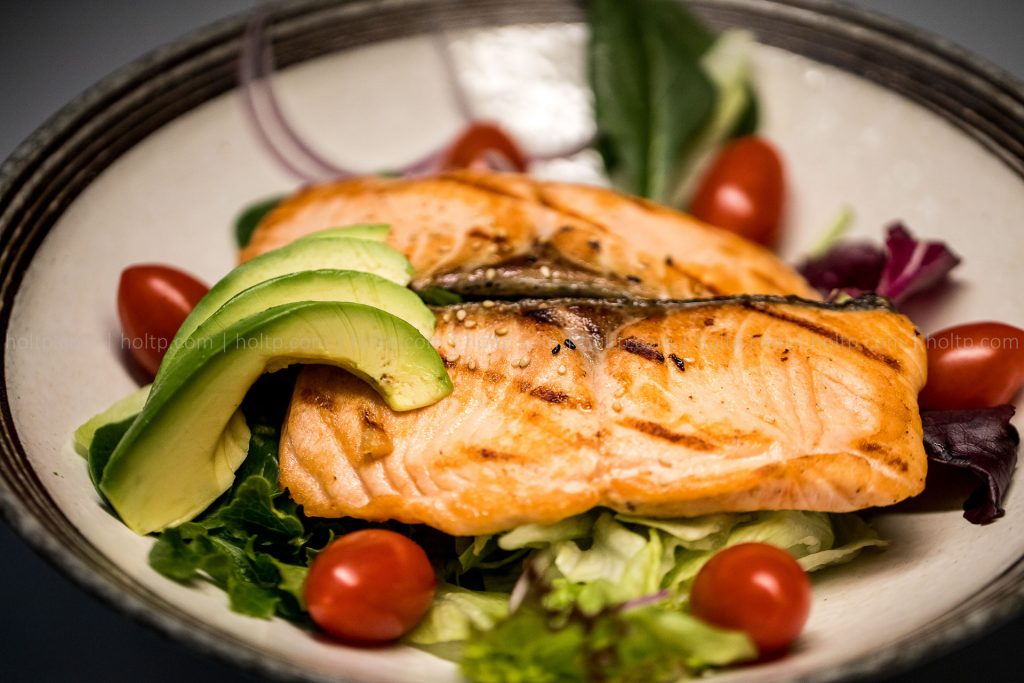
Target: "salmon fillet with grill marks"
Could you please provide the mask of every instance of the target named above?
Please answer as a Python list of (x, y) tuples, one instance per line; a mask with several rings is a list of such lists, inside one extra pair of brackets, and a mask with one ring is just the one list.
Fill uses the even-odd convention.
[(596, 187), (533, 180), (525, 176), (464, 171), (420, 179), (362, 178), (307, 188), (282, 203), (263, 220), (241, 257), (243, 261), (321, 229), (359, 223), (387, 223), (393, 227), (388, 242), (407, 256), (415, 269), (414, 289), (437, 285), (467, 295), (507, 298), (526, 296), (573, 296), (659, 298), (690, 298), (734, 294), (790, 294), (819, 298), (797, 273), (767, 250), (740, 237), (652, 203)]
[(771, 509), (846, 511), (891, 504), (922, 491), (927, 467), (916, 397), (926, 378), (925, 345), (909, 320), (868, 298), (837, 307), (774, 296), (685, 302), (533, 301), (441, 309), (433, 342), (449, 367), (455, 391), (437, 404), (413, 412), (392, 413), (366, 383), (337, 369), (315, 366), (301, 371), (280, 444), (281, 483), (308, 514), (424, 523), (455, 535), (492, 533), (530, 522), (550, 523), (597, 506), (649, 516), (676, 516)]

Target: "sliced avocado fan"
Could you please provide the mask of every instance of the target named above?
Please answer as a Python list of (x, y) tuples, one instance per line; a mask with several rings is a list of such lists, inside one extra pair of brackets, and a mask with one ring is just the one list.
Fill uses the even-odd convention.
[(181, 351), (196, 346), (222, 343), (224, 332), (234, 324), (250, 316), (276, 306), (301, 301), (331, 301), (361, 303), (390, 313), (409, 323), (428, 339), (433, 333), (436, 321), (434, 315), (414, 292), (391, 281), (369, 273), (325, 269), (292, 273), (264, 281), (244, 290), (230, 299), (196, 329), (179, 348), (179, 354), (169, 359), (166, 355), (154, 384), (155, 388), (160, 386), (171, 371), (171, 366), (182, 358)]
[(268, 367), (282, 367), (295, 363), (315, 363), (335, 365), (367, 381), (393, 410), (406, 411), (433, 404), (452, 392), (452, 383), (434, 346), (414, 326), (383, 310), (357, 303), (305, 301), (276, 306), (228, 326), (219, 345), (185, 348), (111, 456), (104, 469), (99, 488), (129, 528), (143, 535), (193, 519), (231, 486), (235, 471), (244, 457), (244, 450), (232, 446), (240, 437), (235, 413), (250, 387)]
[(275, 277), (307, 270), (331, 269), (369, 272), (404, 286), (410, 281), (412, 268), (407, 259), (399, 252), (378, 241), (349, 237), (325, 236), (314, 238), (304, 238), (282, 248), (268, 252), (236, 268), (214, 285), (200, 301), (182, 324), (167, 350), (158, 377), (166, 372), (165, 368), (172, 366), (185, 343), (196, 329), (230, 299), (250, 287)]

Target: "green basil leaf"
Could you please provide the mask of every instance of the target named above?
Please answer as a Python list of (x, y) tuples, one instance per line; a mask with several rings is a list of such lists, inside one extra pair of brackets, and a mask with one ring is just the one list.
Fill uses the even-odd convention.
[(662, 202), (668, 201), (673, 193), (679, 162), (688, 145), (700, 131), (712, 113), (716, 95), (715, 88), (701, 67), (700, 56), (713, 41), (713, 36), (680, 3), (673, 0), (591, 0), (589, 17), (591, 32), (589, 47), (590, 77), (595, 99), (595, 111), (605, 157), (631, 192)]

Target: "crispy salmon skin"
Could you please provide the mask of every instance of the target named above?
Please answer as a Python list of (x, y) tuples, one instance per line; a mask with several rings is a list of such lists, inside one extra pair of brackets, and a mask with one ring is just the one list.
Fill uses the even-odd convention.
[(281, 441), (281, 483), (308, 514), (424, 523), (455, 535), (490, 534), (529, 522), (550, 523), (600, 505), (635, 514), (667, 517), (771, 509), (796, 509), (840, 512), (891, 504), (921, 492), (927, 469), (916, 397), (926, 378), (925, 344), (909, 320), (869, 298), (836, 307), (780, 297), (743, 297), (685, 302), (557, 300), (465, 305), (440, 310), (433, 342), (444, 359), (455, 387), (451, 396), (430, 407), (407, 413), (393, 413), (363, 381), (336, 369), (316, 366), (301, 371)]
[(388, 223), (392, 229), (388, 242), (408, 256), (415, 270), (414, 289), (439, 286), (464, 294), (505, 298), (567, 296), (662, 298), (691, 298), (735, 294), (793, 294), (811, 298), (819, 297), (799, 275), (765, 248), (683, 214), (640, 199), (596, 187), (530, 179), (519, 175), (463, 171), (419, 179), (364, 178), (311, 187), (284, 201), (261, 222), (241, 256), (243, 261), (321, 229), (359, 223)]

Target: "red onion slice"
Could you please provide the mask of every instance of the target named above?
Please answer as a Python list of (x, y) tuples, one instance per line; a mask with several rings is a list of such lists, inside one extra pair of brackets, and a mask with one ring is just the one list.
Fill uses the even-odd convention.
[[(336, 164), (322, 155), (300, 135), (289, 121), (282, 108), (270, 81), (274, 66), (272, 47), (266, 37), (267, 12), (256, 12), (248, 25), (242, 42), (238, 72), (244, 109), (260, 143), (277, 164), (292, 175), (307, 183), (316, 183), (353, 177), (362, 174)], [(457, 69), (449, 49), (446, 35), (442, 31), (434, 34), (434, 44), (441, 59), (445, 77), (461, 117), (469, 124), (475, 120), (470, 101), (458, 78)], [(401, 175), (414, 177), (432, 174), (441, 170), (449, 144), (400, 169)], [(529, 156), (526, 161), (548, 161), (575, 155), (593, 145), (593, 138), (568, 148)], [(498, 155), (486, 155), (483, 160), (491, 170), (507, 170), (508, 163)]]

